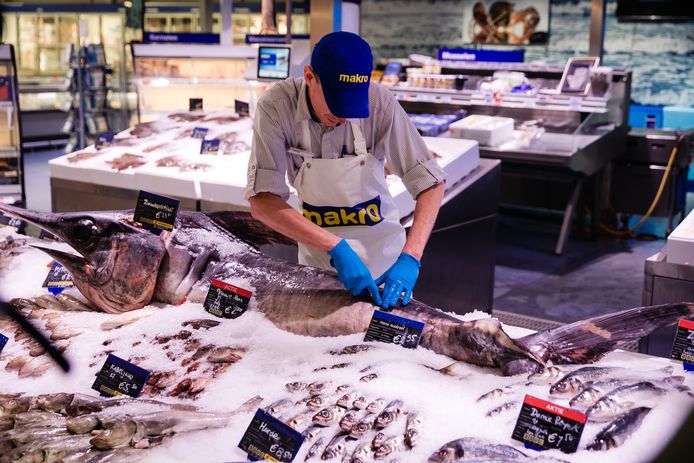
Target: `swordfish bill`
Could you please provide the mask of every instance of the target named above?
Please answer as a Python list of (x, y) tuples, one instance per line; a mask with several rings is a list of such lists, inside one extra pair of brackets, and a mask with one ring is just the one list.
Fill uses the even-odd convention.
[[(354, 297), (344, 289), (334, 273), (273, 258), (260, 251), (261, 246), (274, 243), (289, 244), (294, 243), (242, 212), (179, 212), (173, 232), (157, 236), (131, 224), (132, 211), (85, 213), (38, 213), (0, 204), (0, 212), (32, 223), (64, 240), (77, 253), (69, 253), (37, 246), (68, 269), (78, 290), (98, 309), (112, 314), (139, 309), (153, 302), (174, 304), (184, 299), (190, 302), (203, 302), (212, 279), (238, 279), (246, 281), (253, 289), (255, 300), (254, 309), (260, 311), (279, 328), (296, 334), (317, 337), (334, 336), (365, 332), (376, 307), (363, 297)], [(485, 367), (498, 368), (506, 375), (536, 372), (548, 364), (593, 363), (621, 343), (636, 340), (658, 328), (676, 323), (679, 319), (694, 316), (694, 303), (679, 303), (631, 309), (589, 319), (512, 340), (495, 318), (464, 321), (413, 299), (407, 306), (397, 306), (392, 313), (426, 323), (419, 343), (424, 347), (457, 360)]]

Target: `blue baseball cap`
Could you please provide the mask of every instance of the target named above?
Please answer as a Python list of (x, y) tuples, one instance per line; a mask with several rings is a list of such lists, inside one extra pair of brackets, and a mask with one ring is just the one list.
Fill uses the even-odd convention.
[(369, 117), (368, 98), (368, 92), (371, 74), (373, 67), (373, 57), (369, 44), (356, 34), (348, 32), (340, 31), (325, 35), (314, 47), (311, 59), (311, 66), (319, 77), (324, 96), (331, 113), (338, 117), (347, 119), (358, 118), (365, 118)]

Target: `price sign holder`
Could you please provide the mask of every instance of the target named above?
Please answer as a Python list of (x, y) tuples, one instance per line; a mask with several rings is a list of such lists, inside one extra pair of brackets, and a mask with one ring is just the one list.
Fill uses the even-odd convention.
[(200, 153), (201, 154), (213, 155), (217, 155), (219, 151), (221, 141), (218, 139), (211, 139), (207, 140), (202, 140), (201, 144)]
[(103, 396), (129, 396), (134, 398), (138, 397), (150, 375), (150, 372), (112, 354), (109, 354), (97, 376), (92, 388), (98, 392)]
[(13, 232), (23, 232), (26, 227), (26, 222), (22, 221), (22, 220), (7, 216), (1, 213), (0, 214), (0, 229), (5, 229), (9, 230)]
[(114, 141), (114, 134), (109, 132), (105, 132), (103, 133), (99, 133), (96, 140), (95, 144), (95, 148), (98, 150), (112, 146)]
[(50, 293), (56, 296), (62, 292), (66, 288), (74, 286), (74, 283), (68, 271), (58, 262), (54, 261), (51, 265), (48, 273), (41, 287), (47, 288)]
[(139, 192), (134, 215), (134, 221), (140, 223), (142, 227), (158, 235), (163, 230), (172, 231), (173, 229), (180, 202), (174, 199), (158, 195), (144, 191)]
[(7, 337), (1, 333), (0, 334), (0, 354), (8, 342), (8, 337)]
[(204, 139), (209, 129), (205, 127), (195, 127), (192, 134), (192, 138), (199, 139)]
[(249, 103), (238, 100), (234, 100), (235, 111), (241, 116), (250, 116), (250, 108)]
[(532, 396), (526, 395), (512, 435), (513, 439), (523, 442), (527, 448), (535, 450), (558, 449), (565, 453), (572, 453), (576, 452), (587, 419), (585, 415), (575, 410), (560, 406)]
[(203, 305), (207, 312), (219, 317), (233, 319), (237, 318), (243, 314), (247, 310), (252, 294), (250, 291), (235, 286), (216, 279), (212, 279), (206, 298)]
[(203, 109), (203, 99), (201, 98), (189, 98), (189, 111), (202, 111)]
[(364, 342), (375, 341), (402, 345), (404, 348), (415, 348), (418, 346), (424, 326), (424, 323), (397, 316), (393, 314), (377, 310), (375, 310), (364, 338)]
[(260, 409), (258, 409), (237, 447), (247, 453), (251, 461), (264, 460), (276, 462), (292, 462), (303, 443), (304, 437), (298, 432)]
[(694, 371), (694, 320), (680, 319), (677, 330), (671, 353), (671, 358), (682, 361), (684, 369), (687, 371)]

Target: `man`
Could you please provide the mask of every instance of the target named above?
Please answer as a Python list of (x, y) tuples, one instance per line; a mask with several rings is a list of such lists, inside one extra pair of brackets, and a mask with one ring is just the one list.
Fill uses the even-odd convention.
[[(252, 152), (249, 165), (247, 195), (253, 217), (299, 243), (299, 263), (337, 271), (339, 279), (353, 295), (370, 294), (375, 302), (385, 308), (408, 303), (419, 274), (420, 260), (437, 215), (443, 195), (445, 174), (433, 158), (397, 101), (387, 89), (369, 82), (373, 64), (370, 46), (357, 35), (345, 31), (325, 35), (314, 47), (310, 65), (305, 67), (303, 79), (290, 78), (273, 86), (259, 98), (255, 114)], [(407, 239), (399, 220), (399, 214), (385, 182), (384, 165), (386, 160), (390, 171), (399, 176), (416, 201), (414, 221)], [(290, 192), (284, 177), (288, 177), (300, 197), (303, 216), (287, 204)], [(382, 298), (377, 287), (384, 283)]]

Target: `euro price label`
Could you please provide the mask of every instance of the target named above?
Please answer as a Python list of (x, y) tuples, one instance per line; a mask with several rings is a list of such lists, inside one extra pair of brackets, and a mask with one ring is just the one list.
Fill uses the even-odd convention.
[(689, 320), (683, 319), (679, 321), (672, 349), (671, 356), (672, 358), (683, 362), (684, 369), (688, 371), (694, 371), (694, 320)]
[(235, 100), (235, 111), (241, 116), (250, 116), (250, 108), (249, 103), (238, 100)]
[(98, 392), (103, 396), (127, 396), (135, 398), (139, 396), (150, 375), (150, 372), (119, 357), (109, 354), (101, 369), (98, 373), (92, 388)]
[(558, 449), (565, 453), (573, 453), (577, 450), (586, 421), (586, 415), (575, 410), (554, 404), (530, 395), (526, 395), (512, 435), (513, 439), (525, 443), (527, 447), (537, 450)]
[(237, 318), (243, 314), (247, 310), (252, 294), (251, 292), (245, 289), (237, 287), (219, 280), (212, 279), (206, 298), (203, 305), (208, 312), (219, 317), (233, 319)]
[(179, 201), (175, 199), (143, 191), (139, 192), (134, 215), (134, 221), (140, 223), (142, 227), (158, 235), (161, 230), (172, 231), (175, 225), (175, 221), (179, 206)]
[(200, 150), (200, 154), (213, 155), (217, 155), (219, 151), (221, 142), (220, 139), (210, 139), (208, 140), (202, 140)]
[(299, 451), (304, 438), (300, 433), (262, 410), (258, 409), (238, 445), (246, 453), (252, 461), (263, 460), (278, 462), (292, 462)]
[(203, 99), (201, 98), (189, 98), (189, 111), (202, 111), (203, 109)]
[(195, 127), (192, 134), (192, 138), (199, 139), (204, 139), (206, 135), (208, 132), (208, 128), (204, 127)]
[(8, 338), (4, 335), (1, 332), (0, 335), (0, 354), (8, 342)]
[(47, 288), (49, 292), (55, 296), (61, 293), (66, 288), (74, 286), (71, 276), (66, 268), (62, 266), (59, 262), (53, 261), (51, 264), (48, 274), (43, 282), (42, 287)]
[(5, 229), (14, 232), (23, 232), (26, 227), (26, 223), (22, 220), (11, 217), (0, 213), (0, 229)]
[(112, 146), (114, 141), (114, 134), (109, 132), (105, 132), (103, 133), (99, 133), (96, 140), (95, 145), (95, 149), (100, 150)]
[(401, 345), (406, 348), (416, 348), (420, 341), (422, 332), (424, 328), (424, 323), (398, 316), (378, 310), (375, 310), (364, 338), (364, 342), (374, 341)]

